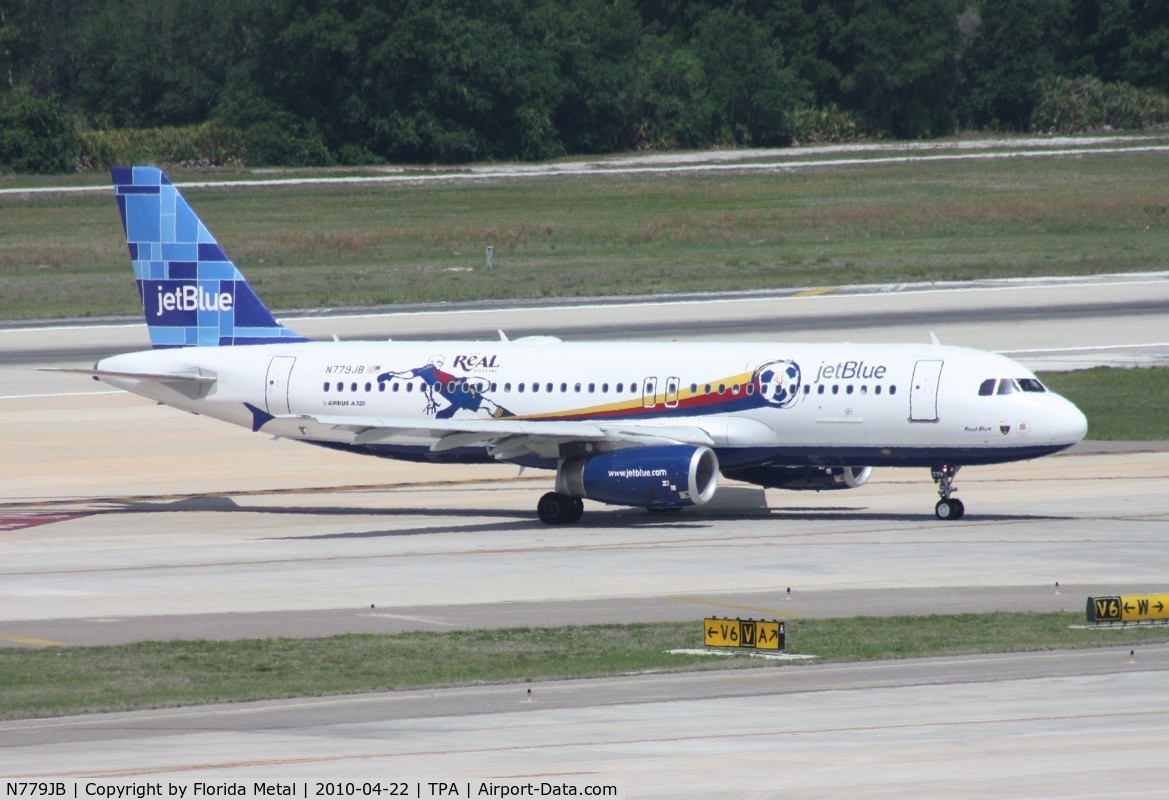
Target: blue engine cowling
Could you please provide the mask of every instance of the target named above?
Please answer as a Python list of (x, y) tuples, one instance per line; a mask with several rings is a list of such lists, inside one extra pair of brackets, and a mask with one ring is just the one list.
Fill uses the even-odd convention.
[(708, 447), (684, 445), (663, 445), (631, 448), (601, 453), (593, 456), (567, 459), (561, 463), (557, 476), (557, 491), (570, 496), (591, 499), (610, 504), (651, 508), (677, 508), (690, 505), (702, 505), (712, 498), (718, 486), (719, 470), (717, 455)]
[(854, 488), (864, 485), (871, 475), (872, 467), (809, 467), (761, 466), (726, 471), (726, 477), (770, 488), (778, 488), (792, 490), (825, 490)]

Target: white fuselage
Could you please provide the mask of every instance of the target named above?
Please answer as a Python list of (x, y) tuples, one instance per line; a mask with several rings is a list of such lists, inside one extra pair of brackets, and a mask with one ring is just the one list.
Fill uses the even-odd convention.
[[(990, 463), (1034, 457), (1064, 449), (1084, 437), (1087, 420), (1072, 403), (1044, 389), (1031, 372), (1010, 359), (988, 352), (937, 345), (709, 343), (570, 343), (540, 339), (492, 342), (320, 342), (146, 351), (103, 359), (96, 368), (113, 372), (196, 373), (216, 379), (207, 385), (191, 386), (105, 377), (106, 381), (173, 406), (255, 428), (255, 414), (245, 403), (285, 422), (280, 434), (341, 447), (354, 442), (353, 429), (333, 435), (330, 425), (294, 425), (295, 419), (352, 418), (355, 424), (392, 422), (397, 434), (380, 437), (377, 447), (354, 448), (388, 457), (471, 460), (491, 458), (484, 447), (434, 448), (435, 433), (421, 423), (418, 431), (402, 430), (404, 420), (488, 423), (493, 420), (596, 421), (650, 427), (697, 429), (708, 435), (724, 469), (757, 464), (930, 466)], [(555, 454), (546, 452), (536, 465), (556, 467)]]

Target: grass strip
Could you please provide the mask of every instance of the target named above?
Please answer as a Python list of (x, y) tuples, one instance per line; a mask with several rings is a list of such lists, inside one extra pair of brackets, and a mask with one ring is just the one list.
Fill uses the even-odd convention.
[[(347, 635), (326, 638), (151, 642), (105, 647), (0, 649), (0, 718), (12, 719), (200, 704), (537, 680), (581, 678), (642, 672), (733, 669), (791, 662), (669, 654), (670, 649), (701, 647), (701, 619), (689, 622), (375, 635)], [(1126, 647), (1169, 640), (1169, 626), (1119, 629), (1103, 632), (1070, 628), (1083, 620), (1082, 615), (1067, 613), (995, 613), (916, 617), (805, 619), (787, 622), (788, 653), (814, 654), (822, 661), (849, 661), (1112, 646)]]
[[(190, 188), (185, 194), (270, 307), (279, 310), (445, 301), (636, 294), (1078, 274), (1163, 269), (1169, 245), (1169, 209), (1164, 198), (1164, 154), (1134, 152), (1057, 158), (881, 164), (774, 173), (681, 173), (544, 177), (537, 180), (489, 179), (459, 184), (286, 186), (241, 188)], [(141, 314), (118, 217), (111, 193), (80, 194), (14, 194), (0, 200), (0, 320)], [(225, 174), (175, 173), (174, 180), (223, 179)], [(494, 246), (495, 269), (485, 270), (485, 249)]]
[(1169, 368), (1120, 368), (1098, 367), (1079, 371), (1043, 374), (1041, 379), (1048, 388), (1065, 396), (1079, 407), (1089, 419), (1088, 439), (1106, 441), (1169, 441)]

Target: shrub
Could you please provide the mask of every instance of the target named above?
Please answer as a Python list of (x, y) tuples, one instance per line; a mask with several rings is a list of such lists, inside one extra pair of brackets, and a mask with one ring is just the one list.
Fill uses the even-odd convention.
[(1042, 82), (1040, 99), (1032, 115), (1031, 128), (1040, 133), (1072, 134), (1108, 130), (1138, 130), (1169, 125), (1169, 97), (1154, 90), (1137, 88), (1123, 82), (1105, 83), (1094, 76), (1076, 79), (1058, 78)]
[(334, 161), (315, 122), (305, 123), (290, 115), (281, 114), (243, 128), (215, 121), (188, 126), (82, 131), (79, 164), (85, 169), (106, 168), (118, 164), (157, 163), (181, 164), (185, 166), (327, 166)]
[(789, 113), (793, 145), (855, 142), (866, 138), (863, 125), (855, 112), (841, 110), (835, 103), (823, 108), (800, 107)]
[(243, 163), (244, 135), (242, 131), (215, 121), (190, 126), (84, 131), (80, 134), (80, 166), (87, 169), (106, 168), (116, 165), (143, 163), (169, 163), (204, 166), (238, 165)]
[(252, 124), (246, 128), (243, 159), (248, 166), (274, 166), (305, 167), (328, 166), (334, 161), (316, 121), (304, 121), (292, 114), (277, 113), (264, 120)]
[(76, 122), (61, 103), (54, 98), (37, 98), (22, 96), (0, 112), (0, 166), (22, 173), (64, 173), (74, 170), (79, 147)]

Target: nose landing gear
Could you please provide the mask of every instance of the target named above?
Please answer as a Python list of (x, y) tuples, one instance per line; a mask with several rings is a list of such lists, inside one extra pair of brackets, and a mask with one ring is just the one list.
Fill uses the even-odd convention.
[(941, 498), (935, 506), (935, 516), (940, 520), (955, 521), (961, 519), (964, 515), (964, 505), (961, 500), (951, 496), (956, 489), (953, 485), (953, 479), (961, 467), (942, 465), (931, 469), (931, 477), (938, 486), (938, 491)]

